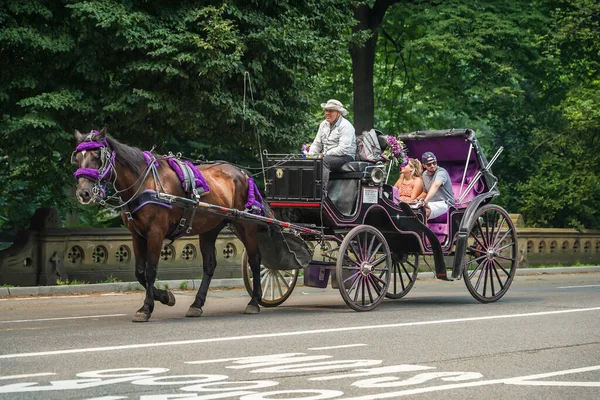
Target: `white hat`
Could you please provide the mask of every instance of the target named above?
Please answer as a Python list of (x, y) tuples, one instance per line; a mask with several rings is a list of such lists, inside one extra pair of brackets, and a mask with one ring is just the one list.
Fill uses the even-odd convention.
[(348, 111), (344, 108), (342, 103), (340, 101), (333, 99), (329, 99), (326, 103), (322, 103), (321, 106), (324, 109), (335, 110), (341, 112), (342, 115), (345, 116), (348, 114)]

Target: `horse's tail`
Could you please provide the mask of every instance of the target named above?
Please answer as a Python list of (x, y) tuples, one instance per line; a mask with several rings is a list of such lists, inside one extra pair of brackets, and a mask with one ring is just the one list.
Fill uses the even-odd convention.
[(254, 214), (263, 215), (271, 218), (275, 217), (271, 209), (268, 204), (264, 199), (254, 181), (252, 177), (248, 176), (248, 188), (247, 201), (245, 205), (246, 210)]
[(275, 214), (274, 213), (270, 207), (267, 201), (263, 198), (262, 197), (261, 200), (264, 212), (264, 216), (271, 218), (275, 218)]

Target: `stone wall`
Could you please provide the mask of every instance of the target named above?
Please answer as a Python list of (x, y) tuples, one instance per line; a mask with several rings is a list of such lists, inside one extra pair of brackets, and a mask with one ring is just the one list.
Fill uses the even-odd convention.
[[(31, 226), (36, 229), (20, 232), (12, 246), (0, 252), (0, 285), (28, 286), (57, 284), (57, 280), (94, 283), (112, 281), (135, 281), (133, 251), (130, 232), (123, 228), (69, 229), (57, 228), (52, 215), (42, 215), (46, 222)], [(544, 229), (524, 228), (521, 223), (516, 223), (519, 242), (519, 268), (543, 265), (600, 265), (600, 231), (579, 231), (571, 229)], [(158, 280), (202, 278), (202, 259), (199, 249), (199, 241), (197, 236), (182, 237), (172, 243), (164, 242), (159, 263)], [(231, 233), (224, 229), (216, 243), (217, 267), (214, 278), (226, 278), (241, 277), (242, 243)]]
[[(0, 285), (6, 284), (20, 286), (53, 285), (59, 280), (77, 281), (91, 283), (114, 281), (135, 281), (135, 265), (130, 231), (123, 228), (85, 229), (58, 229), (52, 228), (39, 231), (28, 231), (24, 233), (23, 240), (0, 253)], [(159, 262), (158, 279), (197, 279), (203, 276), (202, 259), (200, 252), (198, 235), (178, 239), (172, 243), (164, 242)], [(241, 276), (241, 259), (244, 248), (232, 233), (224, 231), (216, 241), (217, 268), (214, 278), (229, 278)]]
[(590, 231), (592, 230), (579, 231), (572, 229), (517, 228), (519, 243), (519, 251), (521, 258), (520, 263), (520, 267), (536, 266), (541, 265), (562, 265), (567, 266), (579, 264), (590, 265), (600, 265), (600, 231)]

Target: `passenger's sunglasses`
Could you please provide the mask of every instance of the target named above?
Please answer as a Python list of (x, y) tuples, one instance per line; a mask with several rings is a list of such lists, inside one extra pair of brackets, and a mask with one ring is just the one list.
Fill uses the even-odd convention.
[(427, 163), (423, 164), (428, 167), (436, 166), (437, 164), (438, 163), (434, 161), (434, 162)]

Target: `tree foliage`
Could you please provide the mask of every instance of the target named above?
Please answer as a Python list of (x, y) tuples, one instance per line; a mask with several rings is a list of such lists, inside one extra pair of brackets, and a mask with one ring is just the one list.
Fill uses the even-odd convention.
[[(72, 168), (68, 163), (73, 144), (72, 131), (106, 127), (117, 138), (146, 150), (155, 145), (158, 152), (182, 152), (190, 158), (222, 159), (246, 165), (257, 165), (260, 150), (278, 151), (297, 150), (300, 143), (312, 138), (321, 115), (319, 103), (334, 97), (353, 107), (351, 119), (368, 108), (369, 76), (356, 73), (357, 62), (372, 71), (373, 115), (361, 115), (361, 121), (374, 121), (375, 127), (391, 134), (421, 129), (475, 127), (490, 157), (500, 145), (506, 149), (492, 169), (500, 180), (500, 203), (510, 212), (521, 212), (531, 226), (600, 228), (598, 167), (600, 163), (600, 6), (591, 0), (480, 0), (310, 0), (303, 2), (272, 0), (227, 0), (154, 2), (137, 0), (6, 0), (0, 4), (0, 180), (4, 188), (0, 198), (0, 230), (23, 228), (36, 207), (58, 207), (64, 212), (77, 206), (71, 202)], [(84, 215), (86, 220), (99, 221), (94, 215)]]
[(297, 147), (300, 133), (312, 128), (311, 95), (317, 73), (322, 70), (329, 57), (345, 52), (352, 18), (345, 0), (307, 1), (298, 6), (279, 1), (196, 1), (153, 2), (129, 0), (74, 1), (6, 0), (0, 8), (0, 159), (5, 167), (0, 173), (5, 190), (0, 201), (1, 224), (6, 228), (24, 227), (34, 209), (42, 205), (69, 207), (64, 190), (72, 184), (68, 162), (73, 144), (71, 132), (75, 129), (84, 131), (106, 126), (115, 137), (145, 149), (155, 146), (158, 152), (179, 151), (192, 158), (224, 159), (244, 164), (257, 163), (259, 138), (262, 147), (277, 151)]

